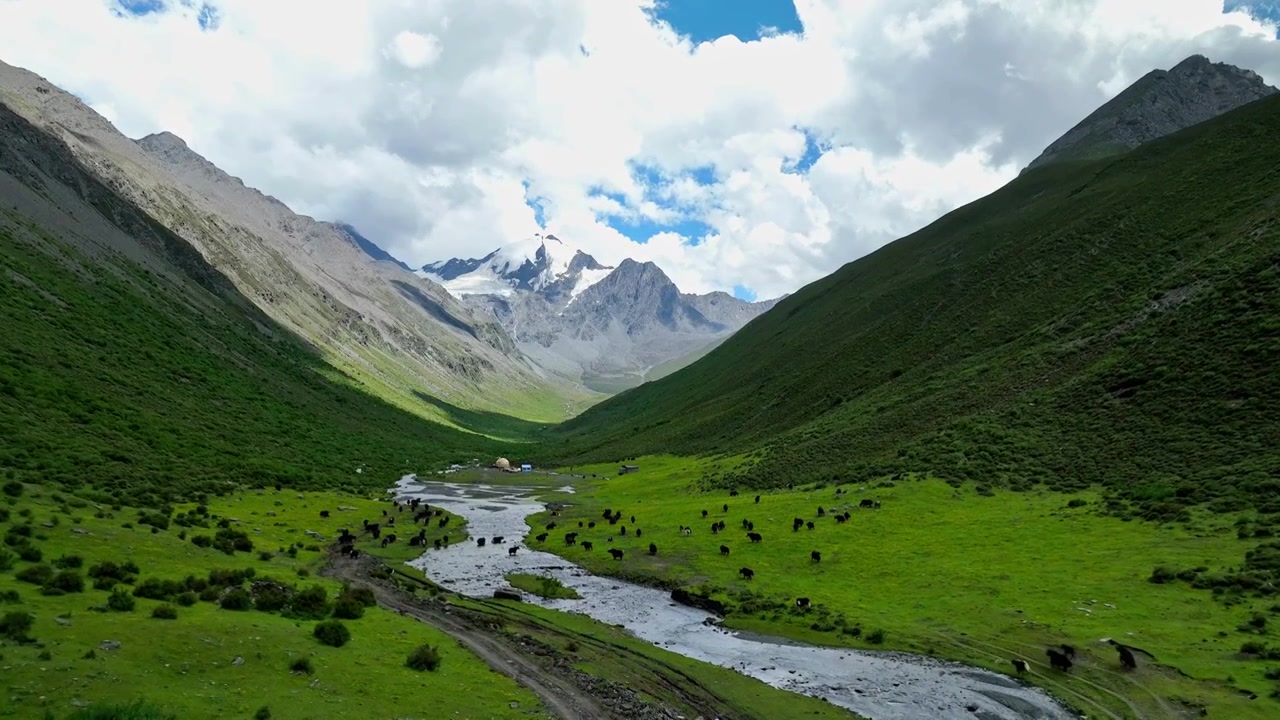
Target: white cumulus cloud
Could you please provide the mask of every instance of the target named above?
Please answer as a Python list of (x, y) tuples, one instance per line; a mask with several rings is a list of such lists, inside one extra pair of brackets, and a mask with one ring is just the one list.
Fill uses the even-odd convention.
[[(32, 70), (86, 99), (130, 137), (170, 130), (223, 168), (308, 214), (349, 223), (410, 264), (481, 253), (544, 229), (581, 246), (609, 265), (627, 257), (658, 262), (686, 292), (747, 286), (764, 298), (789, 292), (999, 186), (1092, 109), (1152, 68), (1167, 68), (1193, 53), (1254, 69), (1274, 85), (1280, 78), (1276, 27), (1207, 0), (794, 0), (803, 33), (780, 33), (770, 27), (749, 42), (730, 36), (697, 44), (655, 18), (655, 0), (368, 0), (167, 0), (160, 11), (133, 18), (114, 0), (0, 0), (0, 59)], [(616, 228), (651, 233), (644, 244), (626, 237)], [(812, 143), (825, 150), (815, 162), (805, 154)], [(202, 13), (219, 21), (202, 29)]]

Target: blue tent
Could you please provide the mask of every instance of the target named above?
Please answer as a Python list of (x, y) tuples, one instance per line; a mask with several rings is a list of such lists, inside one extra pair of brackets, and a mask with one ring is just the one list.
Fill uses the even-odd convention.
[(531, 472), (532, 468), (531, 464), (526, 463), (521, 465), (521, 472)]

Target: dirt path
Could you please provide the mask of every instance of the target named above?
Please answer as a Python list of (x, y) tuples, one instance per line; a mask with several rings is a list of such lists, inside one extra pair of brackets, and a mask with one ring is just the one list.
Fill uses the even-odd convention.
[[(543, 666), (538, 656), (530, 653), (501, 635), (487, 629), (479, 628), (447, 611), (437, 603), (420, 599), (369, 576), (371, 561), (332, 556), (322, 570), (321, 574), (371, 589), (382, 607), (418, 620), (445, 632), (486, 662), (489, 666), (537, 694), (549, 710), (562, 720), (626, 719), (630, 716), (617, 714), (594, 695), (580, 687), (571, 679)], [(373, 560), (372, 566), (381, 565)]]

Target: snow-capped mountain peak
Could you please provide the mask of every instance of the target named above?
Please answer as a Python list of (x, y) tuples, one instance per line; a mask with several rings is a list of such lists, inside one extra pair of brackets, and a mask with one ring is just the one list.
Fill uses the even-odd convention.
[(561, 298), (566, 302), (606, 276), (613, 269), (599, 263), (591, 256), (552, 235), (536, 234), (530, 238), (502, 246), (481, 258), (465, 259), (458, 258), (430, 263), (418, 271), (419, 276), (441, 283), (454, 296), (485, 294), (508, 296), (517, 291), (531, 291)]

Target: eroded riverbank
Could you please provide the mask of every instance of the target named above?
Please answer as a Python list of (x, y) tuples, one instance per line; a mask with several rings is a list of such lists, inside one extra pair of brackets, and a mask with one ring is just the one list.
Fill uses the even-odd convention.
[[(401, 497), (418, 497), (466, 518), (473, 538), (505, 537), (504, 545), (457, 543), (412, 562), (434, 581), (465, 595), (488, 598), (496, 588), (505, 587), (507, 573), (520, 572), (551, 576), (580, 593), (581, 599), (546, 599), (529, 596), (529, 601), (553, 609), (584, 614), (599, 621), (621, 626), (642, 639), (681, 655), (732, 669), (778, 688), (821, 698), (875, 720), (898, 720), (980, 718), (984, 720), (1062, 720), (1078, 717), (1041, 690), (985, 670), (909, 654), (815, 647), (796, 643), (778, 643), (725, 630), (710, 623), (711, 614), (673, 603), (666, 592), (591, 574), (560, 557), (524, 546), (524, 538), (530, 529), (524, 518), (543, 509), (525, 488), (442, 483), (407, 476), (393, 490)], [(517, 554), (509, 555), (508, 548), (519, 546)]]

